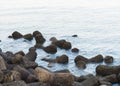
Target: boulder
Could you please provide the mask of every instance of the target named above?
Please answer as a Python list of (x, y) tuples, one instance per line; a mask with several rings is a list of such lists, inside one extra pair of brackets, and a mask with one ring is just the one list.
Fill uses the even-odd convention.
[(79, 49), (77, 48), (73, 48), (71, 51), (71, 52), (76, 53), (80, 52), (79, 51)]
[(32, 34), (27, 34), (22, 37), (25, 39), (31, 41), (33, 38)]
[(37, 80), (35, 76), (35, 75), (30, 74), (27, 78), (26, 82), (29, 83), (36, 82)]
[(77, 61), (76, 64), (77, 67), (81, 69), (85, 69), (86, 67), (86, 63), (83, 61)]
[(115, 74), (119, 74), (120, 68), (120, 66), (112, 66), (102, 65), (98, 65), (96, 68), (96, 74), (101, 76), (105, 76)]
[(25, 56), (25, 53), (23, 51), (19, 51), (15, 53), (16, 54), (14, 55), (19, 54), (23, 56)]
[(90, 62), (100, 63), (98, 62), (103, 62), (103, 56), (100, 54), (96, 56), (90, 59), (89, 58)]
[(42, 33), (38, 31), (34, 31), (33, 33), (33, 37), (36, 37), (38, 35), (42, 36)]
[(30, 50), (32, 51), (30, 51), (23, 57), (26, 58), (31, 61), (35, 61), (37, 57), (37, 55), (36, 51)]
[(27, 81), (27, 79), (30, 74), (30, 72), (26, 69), (18, 65), (13, 68), (14, 71), (18, 71), (21, 75), (21, 79), (25, 81)]
[(111, 56), (107, 56), (104, 58), (104, 62), (107, 63), (113, 63), (113, 57)]
[(77, 63), (79, 61), (85, 61), (83, 62), (87, 63), (90, 61), (88, 59), (83, 56), (79, 55), (76, 57), (75, 56), (74, 62)]
[(50, 45), (48, 46), (43, 48), (45, 52), (52, 54), (55, 54), (57, 51), (57, 47), (54, 45)]
[(70, 58), (66, 55), (64, 54), (62, 55), (57, 57), (56, 60), (57, 63), (65, 64), (68, 63), (69, 59)]
[(6, 70), (7, 69), (5, 63), (5, 62), (2, 56), (0, 56), (0, 70)]
[(57, 39), (56, 37), (52, 37), (51, 36), (50, 41), (54, 43), (55, 41), (56, 43)]
[(23, 37), (24, 36), (20, 33), (16, 31), (12, 33), (13, 40), (14, 39), (18, 39)]
[(38, 67), (36, 68), (35, 69), (35, 74), (38, 79), (41, 83), (49, 83), (50, 85), (51, 86), (72, 86), (72, 85), (74, 81), (74, 77), (69, 73), (54, 73), (44, 69), (45, 68)]
[(38, 34), (38, 35), (35, 36), (36, 44), (42, 44), (46, 41), (44, 37)]
[(20, 54), (15, 54), (12, 61), (13, 64), (19, 64), (23, 62), (23, 56)]
[(15, 81), (13, 82), (3, 83), (3, 86), (27, 86), (27, 84), (23, 81)]
[(29, 51), (34, 51), (35, 53), (36, 49), (35, 47), (31, 47), (30, 46)]

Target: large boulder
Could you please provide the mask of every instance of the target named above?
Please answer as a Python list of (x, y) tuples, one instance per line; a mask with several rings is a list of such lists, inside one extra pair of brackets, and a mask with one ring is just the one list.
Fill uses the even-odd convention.
[(25, 39), (31, 41), (33, 38), (32, 34), (27, 34), (22, 37)]
[(37, 55), (36, 51), (30, 49), (28, 53), (23, 57), (26, 58), (31, 61), (35, 61), (37, 57)]
[(12, 37), (15, 39), (18, 39), (23, 37), (24, 36), (20, 33), (16, 31), (12, 33)]
[(57, 51), (57, 47), (54, 45), (50, 45), (48, 46), (43, 48), (45, 52), (52, 54), (55, 54)]
[(64, 64), (68, 63), (69, 59), (70, 58), (66, 55), (64, 54), (62, 55), (57, 57), (56, 60), (57, 63), (61, 63)]
[(115, 74), (119, 74), (120, 70), (120, 66), (112, 66), (102, 65), (98, 65), (96, 68), (96, 74), (101, 76), (105, 76)]
[(2, 56), (0, 56), (0, 70), (6, 70), (6, 67), (5, 62)]
[(83, 61), (77, 61), (76, 64), (77, 67), (81, 69), (85, 69), (86, 67), (86, 63)]
[(36, 68), (35, 69), (35, 74), (38, 79), (41, 83), (49, 83), (50, 85), (51, 86), (72, 86), (73, 82), (74, 82), (74, 78), (73, 75), (72, 75), (69, 73), (54, 73), (47, 70), (43, 68), (39, 67), (38, 67)]
[(13, 64), (19, 64), (23, 62), (23, 56), (20, 54), (15, 54), (12, 61)]
[(107, 56), (104, 58), (104, 62), (107, 63), (113, 63), (113, 57), (111, 56)]
[(103, 56), (100, 54), (96, 56), (91, 58), (90, 60), (89, 58), (90, 62), (100, 63), (98, 62), (103, 62)]
[(79, 55), (76, 57), (75, 56), (74, 62), (77, 63), (79, 61), (85, 61), (83, 62), (87, 63), (90, 61), (88, 59), (83, 56)]

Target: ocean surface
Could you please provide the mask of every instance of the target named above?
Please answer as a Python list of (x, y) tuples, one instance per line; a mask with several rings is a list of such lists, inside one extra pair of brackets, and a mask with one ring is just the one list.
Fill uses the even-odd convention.
[[(53, 55), (45, 53), (45, 52), (40, 49), (37, 50), (38, 56), (36, 60), (36, 62), (40, 65), (45, 67), (51, 70), (52, 71), (64, 69), (69, 69), (74, 75), (78, 76), (91, 73), (95, 74), (95, 67), (100, 64), (91, 64), (93, 63), (88, 64), (86, 69), (84, 70), (79, 69), (75, 66), (74, 62), (74, 58), (78, 55), (82, 55), (88, 58), (94, 57), (95, 56), (99, 54), (102, 54), (103, 56), (110, 55), (114, 57), (114, 63), (109, 65), (120, 65), (120, 0), (0, 0), (0, 40), (3, 42), (0, 42), (0, 48), (2, 48), (4, 52), (9, 51), (17, 52), (18, 51), (23, 50), (26, 54), (28, 51), (29, 47), (31, 47), (35, 45), (35, 40), (31, 41), (26, 41), (23, 39), (16, 40), (10, 39), (7, 37), (12, 34), (13, 31), (18, 31), (22, 33), (22, 34), (31, 33), (36, 30), (38, 30), (43, 33), (44, 36), (47, 40), (44, 46), (46, 46), (50, 44), (49, 38), (56, 36), (58, 40), (59, 39), (65, 39), (71, 42), (72, 44), (72, 48), (76, 47), (81, 50), (78, 54), (74, 54), (69, 51), (67, 51), (59, 49), (57, 53)], [(54, 58), (58, 56), (63, 54), (67, 54), (69, 57), (69, 63), (65, 65), (57, 64), (56, 64), (51, 68), (47, 67), (48, 63), (41, 61), (41, 58), (49, 56), (50, 58)], [(76, 39), (71, 36), (75, 34), (79, 35)], [(99, 63), (101, 64), (105, 64), (104, 61), (103, 63)]]

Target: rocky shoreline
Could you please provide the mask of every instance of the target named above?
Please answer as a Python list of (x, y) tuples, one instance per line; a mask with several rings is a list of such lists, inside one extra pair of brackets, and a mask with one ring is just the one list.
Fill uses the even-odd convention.
[[(72, 74), (71, 74), (69, 70), (65, 70), (57, 71), (53, 72), (48, 70), (41, 66), (38, 66), (38, 65), (35, 61), (37, 57), (37, 54), (36, 49), (42, 49), (47, 53), (51, 54), (55, 54), (57, 52), (57, 48), (68, 50), (72, 50), (70, 52), (74, 53), (78, 53), (80, 49), (76, 48), (72, 48), (72, 44), (69, 42), (63, 39), (61, 40), (59, 40), (55, 37), (50, 38), (51, 44), (48, 46), (43, 46), (46, 40), (42, 34), (42, 33), (38, 31), (34, 31), (32, 34), (30, 33), (24, 35), (17, 31), (15, 31), (8, 37), (11, 38), (12, 38), (16, 40), (22, 38), (23, 38), (29, 41), (35, 39), (36, 43), (33, 47), (29, 48), (29, 52), (25, 54), (23, 51), (21, 51), (14, 53), (10, 51), (4, 52), (0, 48), (0, 86), (112, 86), (112, 84), (116, 83), (120, 83), (120, 66), (108, 66), (106, 65), (112, 63), (114, 59), (112, 56), (108, 56), (104, 57), (100, 54), (96, 56), (89, 59), (83, 56), (79, 55), (76, 57), (75, 57), (74, 61), (77, 67), (84, 70), (85, 69), (87, 65), (85, 64), (94, 63), (100, 63), (104, 61), (107, 64), (105, 65), (98, 65), (96, 68), (96, 75), (90, 74), (89, 74), (85, 76), (75, 76)], [(67, 55), (63, 54), (64, 55), (58, 56), (57, 55), (56, 59), (52, 59), (46, 58), (41, 59), (41, 60), (48, 62), (48, 66), (51, 67), (53, 66), (51, 64), (59, 63), (60, 64), (67, 64), (69, 60), (69, 58)], [(73, 35), (72, 37), (77, 37), (77, 35)]]

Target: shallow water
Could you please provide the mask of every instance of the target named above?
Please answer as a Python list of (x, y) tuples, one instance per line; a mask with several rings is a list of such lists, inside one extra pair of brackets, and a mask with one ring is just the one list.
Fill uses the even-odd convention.
[[(69, 51), (62, 50), (58, 49), (58, 52), (54, 55), (48, 54), (43, 51), (39, 49), (37, 50), (38, 54), (38, 59), (37, 57), (36, 62), (45, 67), (53, 71), (58, 70), (64, 69), (68, 69), (74, 74), (78, 76), (81, 75), (91, 73), (95, 74), (95, 67), (99, 64), (88, 64), (86, 69), (85, 70), (81, 70), (75, 67), (74, 60), (74, 58), (78, 55), (82, 55), (88, 58), (90, 58), (98, 54), (100, 54), (105, 55), (103, 56), (109, 55), (113, 56), (115, 59), (113, 64), (110, 65), (120, 65), (120, 58), (119, 60), (120, 54), (120, 1), (118, 0), (90, 0), (92, 1), (86, 0), (49, 0), (43, 0), (45, 1), (39, 0), (22, 0), (18, 1), (14, 0), (8, 1), (10, 0), (3, 0), (5, 1), (0, 1), (0, 40), (2, 40), (2, 42), (0, 42), (0, 46), (3, 50), (4, 51), (11, 51), (16, 52), (20, 50), (22, 50), (27, 53), (28, 52), (28, 48), (34, 45), (35, 41), (34, 40), (30, 42), (28, 41), (24, 41), (24, 39), (15, 40), (6, 38), (15, 30), (19, 31), (24, 34), (27, 33), (31, 33), (36, 30), (37, 30), (41, 31), (47, 40), (45, 44), (45, 46), (50, 44), (49, 39), (50, 38), (54, 36), (58, 38), (59, 39), (65, 39), (71, 42), (73, 47), (76, 47), (80, 49), (80, 51), (78, 54), (74, 54)], [(47, 67), (48, 63), (41, 61), (40, 59), (49, 55), (50, 58), (54, 58), (59, 55), (61, 55), (62, 54), (67, 54), (69, 57), (69, 64), (64, 65), (56, 64), (51, 68)], [(70, 37), (74, 34), (76, 34), (79, 36), (76, 38)], [(102, 64), (106, 64), (104, 63), (99, 63)]]

